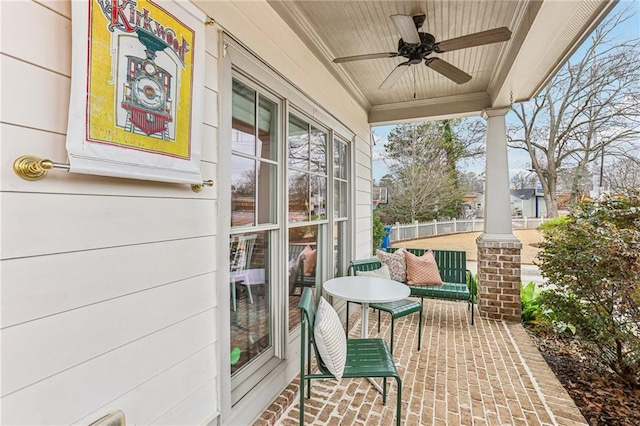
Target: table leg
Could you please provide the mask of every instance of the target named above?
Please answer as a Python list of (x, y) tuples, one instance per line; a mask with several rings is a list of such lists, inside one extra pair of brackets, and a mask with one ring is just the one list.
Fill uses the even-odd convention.
[[(368, 310), (369, 306), (368, 303), (362, 303), (361, 328), (361, 338), (368, 338)], [(382, 394), (383, 390), (381, 386), (372, 378), (368, 378), (372, 385)]]
[(368, 337), (368, 310), (369, 306), (368, 303), (362, 303), (361, 326), (361, 336), (363, 339)]

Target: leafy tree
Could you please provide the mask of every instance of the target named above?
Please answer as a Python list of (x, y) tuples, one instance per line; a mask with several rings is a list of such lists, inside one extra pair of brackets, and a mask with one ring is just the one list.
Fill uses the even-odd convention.
[(558, 188), (559, 174), (564, 170), (571, 170), (571, 180), (568, 184), (573, 203), (578, 200), (591, 181), (588, 175), (588, 166), (602, 158), (604, 151), (609, 156), (626, 156), (640, 133), (640, 104), (637, 99), (640, 88), (640, 45), (638, 40), (618, 40), (611, 32), (631, 16), (630, 8), (611, 15), (594, 31), (585, 49), (564, 65), (535, 98), (528, 102), (516, 104), (512, 108), (517, 123), (509, 128), (510, 147), (527, 151), (531, 160), (531, 168), (535, 171), (543, 189), (548, 215), (554, 218), (558, 213), (556, 198)]
[(392, 221), (408, 222), (416, 220), (422, 221), (431, 220), (440, 216), (457, 216), (466, 190), (459, 185), (459, 176), (456, 166), (461, 159), (472, 157), (481, 153), (473, 141), (478, 139), (460, 137), (463, 128), (472, 129), (467, 133), (475, 134), (474, 127), (465, 126), (460, 120), (445, 120), (438, 122), (431, 122), (416, 124), (404, 124), (396, 126), (390, 133), (385, 148), (390, 175), (388, 180), (390, 193), (389, 204), (381, 209), (381, 214)]
[(640, 191), (633, 190), (621, 195), (604, 195), (600, 200), (580, 202), (567, 218), (556, 222), (542, 231), (545, 239), (539, 256), (541, 273), (555, 288), (542, 294), (542, 303), (552, 309), (558, 319), (575, 327), (576, 335), (603, 364), (612, 370), (630, 387), (640, 388)]

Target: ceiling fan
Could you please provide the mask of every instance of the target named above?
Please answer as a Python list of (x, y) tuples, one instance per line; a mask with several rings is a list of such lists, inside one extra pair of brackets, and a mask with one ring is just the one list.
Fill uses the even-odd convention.
[(359, 55), (337, 58), (332, 61), (338, 63), (370, 59), (402, 57), (408, 61), (398, 64), (382, 83), (378, 89), (388, 89), (392, 87), (411, 65), (419, 64), (424, 60), (425, 65), (458, 84), (464, 84), (471, 80), (471, 76), (448, 62), (436, 57), (429, 57), (433, 53), (441, 53), (510, 40), (511, 32), (507, 27), (501, 27), (438, 42), (432, 34), (419, 31), (427, 17), (424, 13), (412, 16), (402, 15), (391, 15), (391, 19), (401, 37), (398, 42), (397, 52), (390, 52)]

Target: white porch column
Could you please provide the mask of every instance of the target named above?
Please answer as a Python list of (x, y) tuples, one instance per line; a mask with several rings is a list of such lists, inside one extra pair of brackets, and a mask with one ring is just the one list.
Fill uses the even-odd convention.
[(477, 238), (478, 254), (478, 308), (481, 316), (489, 318), (512, 321), (520, 321), (521, 312), (520, 293), (521, 269), (520, 258), (521, 244), (512, 231), (506, 128), (505, 117), (510, 108), (496, 108), (483, 111), (487, 122), (487, 126), (484, 217), (484, 232)]

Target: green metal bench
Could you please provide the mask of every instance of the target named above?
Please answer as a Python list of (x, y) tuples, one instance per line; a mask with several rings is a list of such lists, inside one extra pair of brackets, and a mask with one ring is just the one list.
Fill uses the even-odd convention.
[[(401, 404), (402, 382), (386, 342), (382, 339), (347, 339), (347, 357), (343, 378), (383, 378), (383, 405), (386, 405), (387, 388), (386, 383), (386, 378), (391, 377), (395, 378), (397, 385), (397, 392), (396, 425), (401, 426)], [(313, 332), (315, 319), (316, 307), (313, 293), (310, 288), (304, 288), (299, 305), (302, 312), (301, 334), (300, 391), (300, 425), (304, 425), (304, 402), (305, 380), (307, 384), (307, 398), (311, 397), (311, 379), (333, 379), (334, 377), (328, 370), (322, 361), (316, 346)], [(318, 373), (311, 373), (311, 346), (319, 369)]]
[[(444, 285), (438, 286), (422, 286), (410, 285), (410, 297), (420, 297), (422, 305), (425, 298), (466, 301), (469, 303), (469, 307), (471, 311), (471, 324), (474, 325), (474, 306), (476, 298), (475, 289), (470, 289), (467, 285), (467, 275), (471, 273), (466, 269), (466, 252), (454, 250), (432, 250), (436, 262), (438, 266), (439, 272)], [(370, 258), (372, 259), (356, 260), (351, 262), (350, 268), (354, 271), (371, 271), (381, 267), (381, 263), (378, 258)], [(417, 256), (421, 256), (429, 249), (404, 248), (409, 252)], [(386, 249), (389, 252), (395, 252), (398, 248), (390, 247)]]

